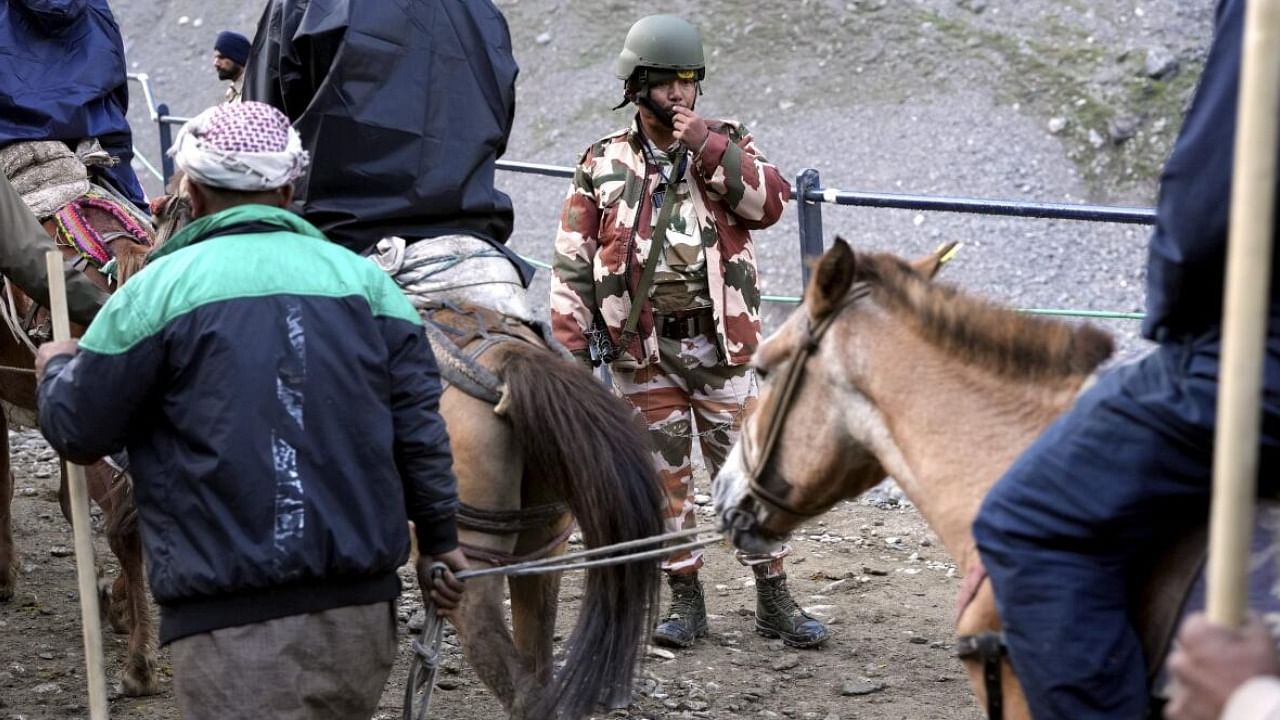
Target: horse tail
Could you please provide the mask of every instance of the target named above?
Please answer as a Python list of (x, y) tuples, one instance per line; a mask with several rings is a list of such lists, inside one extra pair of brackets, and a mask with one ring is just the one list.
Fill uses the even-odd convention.
[[(597, 547), (659, 535), (664, 531), (664, 499), (650, 451), (647, 433), (631, 409), (581, 367), (528, 346), (514, 347), (505, 355), (499, 372), (505, 383), (505, 416), (522, 451), (527, 481), (547, 483), (567, 502), (581, 530), (586, 546)], [(656, 617), (661, 578), (656, 560), (589, 569), (576, 625), (568, 640), (564, 665), (531, 718), (579, 718), (590, 714), (599, 702), (630, 691), (635, 665), (642, 653)]]

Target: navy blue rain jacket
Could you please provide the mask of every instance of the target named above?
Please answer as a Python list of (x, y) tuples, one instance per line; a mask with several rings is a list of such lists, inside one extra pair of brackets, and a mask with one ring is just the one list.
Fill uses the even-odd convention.
[(144, 193), (131, 166), (133, 155), (131, 130), (126, 116), (129, 102), (126, 67), (122, 36), (106, 0), (8, 0), (0, 4), (0, 146), (27, 140), (63, 140), (72, 145), (85, 138), (97, 138), (119, 164), (99, 171), (114, 187), (140, 208), (146, 208)]
[(415, 239), (462, 233), (487, 241), (517, 265), (527, 286), (534, 269), (505, 247), (514, 225), (511, 198), (495, 188), (496, 161), (505, 151), (515, 114), (515, 83), (518, 71), (505, 18), (490, 0), (417, 0), (408, 3), (383, 0), (272, 0), (260, 19), (246, 69), (243, 99), (265, 102), (282, 110), (295, 125), (312, 157), (308, 173), (296, 184), (295, 209), (333, 240), (357, 252), (365, 252), (387, 235)]
[[(1142, 330), (1148, 338), (1159, 341), (1196, 337), (1220, 325), (1223, 306), (1224, 278), (1229, 219), (1240, 62), (1245, 0), (1222, 0), (1217, 9), (1215, 40), (1206, 61), (1199, 87), (1162, 176), (1156, 227), (1149, 248), (1147, 276), (1147, 315)], [(1272, 251), (1271, 333), (1280, 333), (1280, 252)], [(1273, 229), (1280, 237), (1280, 222)], [(1280, 187), (1275, 202), (1280, 205)]]

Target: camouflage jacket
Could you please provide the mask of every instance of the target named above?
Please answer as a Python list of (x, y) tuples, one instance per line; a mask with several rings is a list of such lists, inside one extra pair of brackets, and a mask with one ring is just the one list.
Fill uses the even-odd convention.
[[(655, 209), (650, 197), (661, 181), (656, 168), (646, 163), (641, 137), (634, 123), (632, 127), (606, 137), (592, 145), (581, 158), (564, 205), (556, 240), (550, 300), (551, 322), (556, 338), (572, 352), (585, 353), (588, 349), (587, 332), (593, 324), (593, 308), (599, 310), (614, 343), (618, 345), (649, 250)], [(790, 186), (778, 169), (767, 161), (744, 126), (731, 121), (707, 121), (711, 136), (685, 172), (694, 185), (690, 194), (703, 238), (709, 289), (714, 307), (718, 343), (728, 364), (739, 365), (749, 361), (760, 339), (759, 293), (754, 250), (749, 230), (768, 227), (778, 220), (790, 195)], [(658, 344), (651, 304), (646, 297), (639, 319), (636, 338), (614, 363), (624, 369), (636, 369), (658, 361)]]

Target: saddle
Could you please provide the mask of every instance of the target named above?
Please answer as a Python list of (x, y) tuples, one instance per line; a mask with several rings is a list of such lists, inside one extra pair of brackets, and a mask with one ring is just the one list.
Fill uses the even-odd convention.
[(498, 406), (501, 402), (503, 386), (497, 376), (477, 362), (482, 355), (497, 345), (508, 342), (521, 342), (550, 351), (572, 362), (572, 356), (553, 336), (547, 323), (520, 319), (477, 304), (428, 301), (419, 308), (425, 331), (437, 360), (445, 387), (454, 386), (469, 395)]
[[(471, 396), (494, 405), (494, 412), (502, 415), (504, 386), (500, 379), (477, 361), (485, 352), (502, 343), (518, 342), (549, 350), (572, 362), (572, 355), (552, 337), (549, 324), (523, 320), (477, 304), (427, 301), (419, 309), (425, 331), (436, 357), (445, 386), (453, 386)], [(493, 535), (510, 534), (545, 527), (559, 520), (569, 509), (565, 502), (554, 502), (516, 510), (490, 510), (461, 503), (458, 512), (459, 528)], [(500, 566), (546, 557), (566, 541), (576, 528), (576, 523), (571, 523), (541, 547), (522, 556), (465, 543), (459, 545), (468, 558)]]
[[(116, 281), (122, 282), (143, 266), (152, 243), (149, 219), (111, 187), (92, 181), (90, 168), (114, 165), (117, 161), (104, 151), (95, 139), (81, 142), (74, 151), (62, 141), (33, 141), (13, 143), (0, 149), (0, 168), (57, 246), (74, 250), (67, 263), (105, 291), (112, 290), (106, 268), (114, 262)], [(51, 337), (51, 325), (47, 311), (25, 297), (6, 278), (0, 306), (0, 314), (10, 330), (32, 350)], [(113, 251), (113, 244), (121, 238), (129, 241), (118, 245), (119, 252)]]

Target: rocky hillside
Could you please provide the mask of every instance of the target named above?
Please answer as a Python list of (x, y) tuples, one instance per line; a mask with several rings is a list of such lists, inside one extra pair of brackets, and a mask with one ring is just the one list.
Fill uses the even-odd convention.
[[(746, 121), (771, 159), (791, 175), (813, 166), (829, 187), (1048, 201), (1146, 205), (1153, 201), (1157, 175), (1199, 70), (1211, 28), (1212, 3), (1207, 0), (1019, 0), (806, 0), (772, 4), (753, 0), (501, 0), (522, 69), (517, 124), (507, 158), (570, 165), (588, 142), (629, 120), (625, 111), (610, 112), (620, 95), (610, 64), (631, 21), (650, 12), (674, 12), (692, 19), (704, 32), (710, 62), (700, 112)], [(1132, 311), (1141, 309), (1145, 228), (832, 207), (823, 209), (827, 234), (841, 233), (858, 245), (914, 254), (951, 238), (966, 243), (949, 279), (1019, 305)], [(133, 69), (150, 74), (158, 96), (177, 113), (189, 115), (220, 98), (221, 90), (210, 65), (212, 38), (225, 27), (252, 34), (262, 3), (243, 0), (113, 0)], [(504, 173), (499, 180), (517, 201), (516, 247), (533, 258), (548, 259), (564, 181)], [(799, 267), (794, 214), (758, 237), (766, 293), (799, 294)], [(134, 109), (140, 151), (157, 162), (157, 143), (143, 107)], [(1133, 321), (1108, 321), (1129, 351), (1137, 349)], [(546, 296), (544, 277), (532, 289), (535, 300)]]

